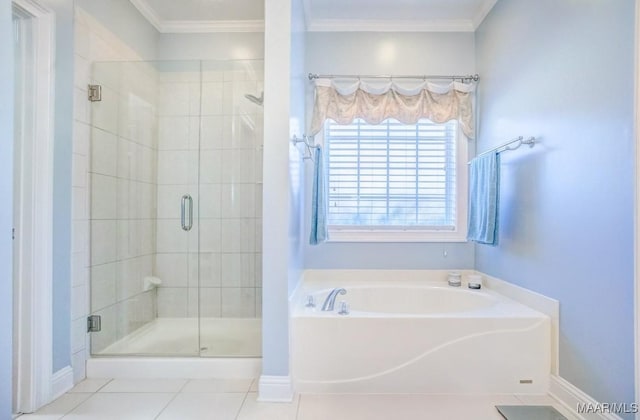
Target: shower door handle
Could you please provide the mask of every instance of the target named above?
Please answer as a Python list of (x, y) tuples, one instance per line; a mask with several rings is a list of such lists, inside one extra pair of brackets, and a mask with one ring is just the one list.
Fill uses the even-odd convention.
[[(184, 231), (190, 231), (193, 225), (193, 202), (192, 197), (188, 194), (184, 194), (181, 199), (181, 226)], [(188, 216), (188, 221), (186, 220)]]

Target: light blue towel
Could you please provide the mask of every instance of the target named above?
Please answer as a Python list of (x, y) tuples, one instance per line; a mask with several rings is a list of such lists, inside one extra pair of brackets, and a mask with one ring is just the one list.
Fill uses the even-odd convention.
[(311, 245), (316, 245), (325, 241), (328, 236), (327, 226), (326, 222), (327, 218), (326, 193), (322, 148), (316, 147), (314, 154), (314, 172), (312, 196), (311, 230), (309, 241)]
[(500, 158), (498, 153), (488, 153), (473, 159), (470, 164), (469, 193), (469, 206), (467, 239), (484, 244), (497, 245), (498, 239), (499, 186), (500, 182)]

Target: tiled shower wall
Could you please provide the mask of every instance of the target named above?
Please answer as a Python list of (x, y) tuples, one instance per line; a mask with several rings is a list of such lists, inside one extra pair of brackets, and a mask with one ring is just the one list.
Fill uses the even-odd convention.
[[(156, 274), (163, 281), (158, 290), (158, 317), (259, 317), (261, 313), (262, 149), (262, 108), (245, 99), (245, 93), (260, 97), (262, 90), (262, 63), (249, 62), (231, 67), (216, 67), (215, 63), (204, 62), (202, 74), (188, 62), (185, 70), (173, 69), (159, 74), (158, 210)], [(183, 194), (190, 194), (194, 201), (194, 227), (188, 234), (180, 228), (180, 200)]]

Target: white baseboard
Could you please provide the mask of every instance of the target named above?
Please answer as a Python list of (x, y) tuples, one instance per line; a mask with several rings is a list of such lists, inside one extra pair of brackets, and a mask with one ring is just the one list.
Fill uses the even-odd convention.
[(270, 376), (262, 375), (259, 380), (259, 388), (258, 401), (265, 402), (292, 402), (294, 395), (291, 377), (289, 376)]
[(51, 380), (51, 401), (56, 399), (71, 389), (74, 385), (74, 374), (73, 370), (70, 365), (53, 374)]
[(578, 414), (577, 409), (578, 405), (597, 406), (601, 404), (584, 392), (566, 380), (556, 375), (551, 375), (549, 394), (565, 407), (568, 410), (576, 416), (585, 420), (623, 420), (614, 413), (584, 413)]

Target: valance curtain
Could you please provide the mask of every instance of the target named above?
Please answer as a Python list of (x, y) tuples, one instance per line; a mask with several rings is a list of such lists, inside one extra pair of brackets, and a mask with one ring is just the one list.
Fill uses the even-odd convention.
[(350, 124), (355, 118), (360, 118), (371, 124), (377, 124), (389, 118), (395, 119), (406, 124), (413, 124), (423, 117), (438, 124), (457, 119), (464, 134), (471, 139), (475, 138), (473, 99), (476, 83), (453, 82), (448, 84), (438, 84), (427, 81), (369, 81), (355, 80), (344, 81), (333, 79), (316, 79), (315, 102), (310, 132), (313, 136), (321, 131), (325, 120), (331, 119), (340, 124)]

